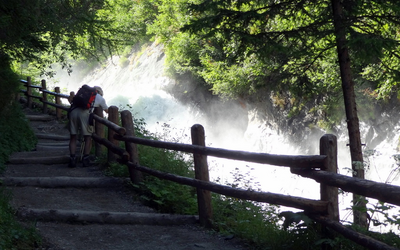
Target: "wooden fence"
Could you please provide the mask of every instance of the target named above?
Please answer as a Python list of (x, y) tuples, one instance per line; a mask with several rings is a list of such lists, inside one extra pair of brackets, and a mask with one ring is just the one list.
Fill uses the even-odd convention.
[[(139, 183), (142, 179), (142, 173), (146, 173), (162, 179), (197, 188), (198, 207), (200, 224), (205, 227), (211, 227), (212, 219), (211, 192), (246, 200), (269, 203), (291, 207), (303, 210), (311, 218), (325, 226), (335, 230), (351, 240), (370, 249), (396, 249), (372, 238), (354, 231), (343, 225), (339, 222), (338, 193), (338, 188), (350, 192), (400, 206), (400, 187), (337, 174), (337, 137), (328, 133), (320, 138), (320, 155), (279, 155), (230, 150), (209, 147), (205, 147), (205, 139), (204, 128), (198, 124), (193, 125), (191, 129), (192, 145), (139, 138), (135, 136), (132, 114), (126, 110), (120, 112), (116, 106), (110, 106), (108, 119), (103, 118), (103, 111), (96, 108), (94, 117), (95, 123), (95, 131), (91, 137), (95, 142), (95, 155), (100, 156), (106, 148), (109, 162), (117, 161), (124, 164), (128, 167), (130, 178), (133, 183)], [(207, 156), (211, 156), (223, 158), (285, 167), (289, 167), (292, 173), (320, 182), (320, 200), (316, 200), (279, 194), (244, 190), (217, 184), (209, 181)], [(159, 171), (139, 164), (137, 144), (189, 153), (193, 153), (194, 158), (195, 178), (189, 178)], [(59, 120), (62, 116), (62, 111), (67, 111), (70, 106), (61, 104), (60, 98), (70, 99), (74, 92), (69, 95), (62, 94), (57, 86), (54, 92), (46, 90), (46, 83), (43, 79), (40, 86), (32, 85), (29, 78), (21, 81), (27, 89), (22, 91), (26, 96), (27, 106), (32, 107), (34, 99), (39, 99), (39, 105), (44, 113), (49, 113), (48, 105), (55, 107), (55, 115)], [(48, 102), (47, 95), (53, 95), (56, 103)], [(36, 89), (40, 92), (39, 96), (32, 95), (32, 89)], [(125, 145), (125, 149), (118, 146), (122, 140)], [(106, 137), (104, 126), (108, 126), (108, 133)], [(117, 123), (121, 117), (121, 126)]]

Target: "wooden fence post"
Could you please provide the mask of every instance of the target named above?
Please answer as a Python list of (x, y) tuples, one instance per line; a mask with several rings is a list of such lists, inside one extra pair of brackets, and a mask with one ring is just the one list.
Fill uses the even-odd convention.
[[(121, 112), (121, 121), (122, 125), (126, 130), (126, 135), (129, 136), (135, 136), (134, 126), (133, 122), (133, 118), (131, 112), (127, 110), (125, 110)], [(138, 166), (139, 162), (139, 161), (137, 145), (133, 143), (129, 142), (125, 142), (125, 148), (128, 153), (129, 153), (130, 157), (129, 161)], [(137, 184), (143, 181), (143, 176), (141, 172), (130, 167), (128, 167), (129, 172), (130, 176), (130, 180), (135, 184)]]
[[(95, 134), (102, 138), (104, 138), (104, 125), (99, 122), (95, 122), (94, 126), (95, 130)], [(102, 153), (103, 148), (102, 144), (95, 142), (95, 155), (96, 157), (100, 157)], [(95, 108), (94, 109), (94, 114), (102, 118), (104, 117), (102, 108), (98, 107), (97, 107)]]
[[(337, 173), (337, 139), (335, 135), (330, 134), (326, 134), (320, 138), (320, 155), (326, 155), (327, 157), (321, 170), (324, 170), (328, 172)], [(338, 189), (339, 188), (327, 185), (321, 183), (320, 187), (321, 201), (328, 201), (327, 214), (327, 218), (339, 222), (338, 194)], [(335, 238), (335, 233), (329, 231), (326, 227), (322, 225), (321, 232), (324, 237), (331, 238)], [(327, 250), (336, 249), (329, 245), (322, 244), (320, 249)]]
[[(200, 225), (207, 228), (212, 228), (212, 213), (211, 196), (211, 192), (203, 189), (197, 188), (197, 195), (199, 215)], [(208, 170), (207, 155), (195, 154), (194, 155), (195, 178), (199, 180), (205, 181), (209, 181), (209, 172)], [(194, 145), (205, 146), (205, 134), (203, 126), (198, 124), (196, 124), (191, 127), (191, 131), (192, 143)]]
[[(110, 106), (108, 109), (108, 120), (113, 123), (115, 124), (119, 124), (118, 117), (119, 119), (118, 107), (114, 106)], [(117, 146), (119, 145), (119, 141), (114, 139), (114, 134), (116, 134), (112, 129), (108, 129), (108, 140), (113, 144)], [(115, 162), (116, 160), (116, 156), (109, 148), (108, 153), (108, 162)]]
[(42, 90), (47, 90), (46, 85), (46, 80), (43, 79), (41, 82), (42, 88), (41, 87), (42, 95), (42, 101), (43, 105), (42, 112), (46, 114), (48, 111), (47, 107), (47, 103), (45, 102), (49, 101), (47, 99), (47, 93)]
[[(62, 110), (56, 107), (56, 117), (59, 121), (61, 118), (61, 112)], [(59, 96), (55, 96), (55, 103), (59, 105), (61, 105), (61, 98)], [(59, 87), (55, 87), (55, 92), (59, 94), (60, 93), (60, 89)]]
[[(330, 134), (326, 134), (320, 138), (320, 154), (327, 156), (323, 169), (328, 172), (337, 173), (337, 139), (335, 135)], [(321, 185), (321, 201), (329, 201), (328, 210), (328, 218), (335, 221), (339, 221), (338, 194), (338, 188), (322, 184)]]
[(70, 95), (68, 98), (68, 101), (71, 105), (74, 97), (75, 97), (75, 93), (76, 92), (72, 91), (71, 90)]
[(31, 77), (27, 77), (27, 105), (30, 110), (32, 107), (32, 96), (31, 98), (32, 92), (32, 88), (30, 87), (31, 85)]

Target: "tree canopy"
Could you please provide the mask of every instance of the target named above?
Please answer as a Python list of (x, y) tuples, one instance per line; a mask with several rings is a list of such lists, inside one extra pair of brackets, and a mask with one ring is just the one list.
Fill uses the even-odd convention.
[(137, 25), (132, 15), (132, 1), (126, 0), (15, 0), (11, 1), (5, 0), (0, 0), (0, 57), (2, 61), (1, 90), (0, 97), (6, 104), (11, 97), (10, 88), (14, 90), (18, 82), (11, 78), (14, 62), (30, 62), (43, 73), (52, 74), (48, 67), (58, 62), (64, 68), (70, 72), (72, 67), (68, 59), (97, 58), (117, 53), (120, 47), (127, 44), (134, 44), (146, 36), (143, 26), (142, 20), (138, 20), (141, 25)]
[(27, 61), (36, 62), (37, 66), (43, 69), (54, 63), (60, 63), (69, 68), (67, 61), (68, 56), (74, 59), (81, 58), (95, 58), (101, 55), (110, 55), (118, 52), (118, 48), (122, 45), (137, 43), (139, 37), (143, 37), (143, 25), (136, 25), (131, 12), (132, 8), (131, 1), (123, 0), (22, 0), (8, 1), (2, 0), (0, 4), (1, 19), (0, 26), (0, 46), (3, 53), (15, 61)]
[[(207, 0), (197, 4), (190, 5), (191, 21), (183, 27), (183, 31), (190, 31), (209, 41), (208, 46), (213, 47), (206, 55), (208, 59), (208, 63), (217, 64), (219, 67), (205, 67), (211, 75), (221, 68), (229, 72), (231, 68), (241, 64), (252, 67), (254, 77), (247, 82), (254, 81), (253, 85), (258, 86), (270, 85), (280, 89), (288, 89), (292, 91), (313, 96), (322, 91), (329, 94), (330, 90), (337, 90), (340, 77), (337, 69), (336, 46), (334, 32), (333, 19), (330, 1), (303, 1), (293, 0), (273, 1), (267, 0), (251, 1)], [(400, 8), (397, 1), (346, 1), (343, 5), (347, 19), (345, 23), (349, 50), (351, 54), (354, 76), (358, 83), (368, 83), (381, 95), (388, 94), (399, 81), (399, 57), (399, 24)], [(248, 60), (254, 62), (249, 65)], [(217, 84), (216, 91), (220, 90)]]
[[(349, 143), (354, 176), (364, 178), (363, 162), (358, 115), (356, 103), (355, 83), (366, 88), (372, 88), (377, 97), (388, 96), (400, 80), (399, 52), (400, 8), (397, 1), (365, 0), (318, 0), (314, 1), (294, 0), (256, 0), (252, 1), (234, 0), (204, 0), (190, 2), (176, 1), (185, 11), (186, 22), (176, 22), (182, 33), (190, 32), (184, 36), (189, 42), (187, 47), (175, 44), (175, 40), (162, 33), (167, 43), (173, 51), (190, 56), (195, 51), (195, 60), (188, 61), (186, 56), (176, 58), (184, 58), (177, 69), (190, 70), (210, 84), (214, 92), (233, 96), (250, 95), (262, 88), (272, 91), (288, 93), (297, 104), (323, 96), (322, 103), (337, 96), (343, 96), (350, 143)], [(365, 212), (358, 213), (356, 208), (355, 213), (355, 223), (366, 226)], [(355, 205), (359, 198), (355, 197)], [(181, 13), (174, 16), (179, 18)]]
[[(361, 147), (354, 87), (361, 89), (370, 98), (386, 98), (399, 91), (397, 86), (400, 80), (400, 6), (397, 0), (251, 0), (142, 0), (138, 1), (126, 0), (16, 0), (12, 1), (0, 0), (0, 57), (3, 69), (11, 68), (12, 61), (30, 61), (42, 69), (56, 62), (70, 70), (68, 58), (79, 59), (114, 54), (124, 45), (132, 45), (145, 40), (156, 39), (164, 44), (169, 72), (176, 76), (190, 74), (216, 94), (229, 98), (250, 97), (260, 92), (264, 95), (285, 95), (283, 106), (298, 110), (308, 101), (318, 106), (331, 102), (338, 105), (337, 99), (344, 97), (349, 132), (352, 160), (362, 162)], [(6, 103), (11, 88), (5, 88), (9, 83), (3, 79), (11, 79), (9, 72), (2, 69), (0, 77), (1, 100)]]

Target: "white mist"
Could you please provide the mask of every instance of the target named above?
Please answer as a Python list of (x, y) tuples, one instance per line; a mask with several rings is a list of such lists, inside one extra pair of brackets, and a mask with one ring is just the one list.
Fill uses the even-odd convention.
[[(114, 105), (124, 109), (130, 109), (135, 117), (144, 118), (150, 131), (164, 135), (166, 141), (175, 141), (179, 139), (181, 143), (189, 143), (190, 127), (195, 124), (202, 124), (205, 129), (207, 145), (212, 147), (274, 154), (295, 155), (303, 154), (301, 146), (289, 145), (284, 135), (278, 133), (265, 125), (265, 121), (257, 120), (253, 110), (246, 110), (248, 115), (248, 123), (246, 131), (235, 128), (235, 124), (231, 124), (225, 128), (214, 131), (218, 125), (218, 121), (213, 122), (207, 121), (202, 113), (194, 107), (184, 106), (164, 91), (163, 87), (174, 82), (163, 75), (163, 66), (164, 60), (162, 47), (154, 45), (148, 47), (140, 57), (131, 57), (129, 65), (123, 68), (119, 67), (119, 57), (115, 56), (106, 61), (104, 66), (97, 68), (83, 79), (77, 79), (74, 71), (70, 77), (64, 74), (57, 74), (55, 85), (60, 86), (64, 92), (77, 91), (81, 85), (85, 84), (102, 87), (104, 91), (104, 96), (109, 106)], [(303, 178), (291, 174), (289, 168), (271, 166), (209, 157), (210, 169), (210, 175), (213, 181), (219, 179), (221, 183), (232, 183), (234, 179), (232, 173), (237, 173), (236, 168), (242, 176), (241, 179), (250, 181), (252, 189), (313, 199), (319, 199), (319, 184), (312, 180)], [(391, 173), (397, 165), (393, 155), (397, 154), (397, 137), (392, 140), (380, 143), (375, 149), (377, 153), (366, 159), (370, 161), (370, 169), (366, 172), (367, 179), (399, 185), (398, 173)], [(349, 169), (351, 165), (347, 143), (347, 131), (344, 125), (338, 139), (338, 155), (339, 173), (351, 176)], [(344, 209), (351, 207), (351, 194), (340, 196), (341, 218), (351, 222), (351, 213)], [(164, 123), (170, 125), (172, 129), (165, 135), (163, 128)], [(376, 227), (376, 231), (387, 231), (390, 227)], [(362, 126), (361, 134), (367, 134), (368, 126)], [(315, 152), (319, 151), (319, 142), (318, 139), (315, 143)], [(242, 188), (249, 188), (244, 180)], [(400, 131), (399, 126), (393, 130)], [(48, 82), (55, 81), (49, 78)], [(219, 117), (222, 122), (224, 117)], [(236, 112), (232, 110), (228, 112)]]

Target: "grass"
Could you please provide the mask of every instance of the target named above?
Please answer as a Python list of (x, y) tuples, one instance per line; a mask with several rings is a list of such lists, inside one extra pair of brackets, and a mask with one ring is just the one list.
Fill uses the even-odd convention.
[(12, 195), (4, 188), (0, 188), (0, 249), (37, 249), (38, 246), (41, 245), (41, 239), (39, 235), (33, 225), (29, 227), (24, 226), (15, 219), (15, 213), (9, 204), (10, 199)]
[[(8, 106), (0, 112), (0, 161), (1, 171), (4, 171), (5, 163), (12, 152), (30, 150), (33, 148), (36, 142), (36, 138), (29, 126), (19, 104), (15, 104)], [(0, 249), (37, 249), (41, 243), (41, 239), (39, 235), (35, 230), (34, 226), (25, 226), (21, 224), (16, 220), (14, 211), (9, 204), (12, 195), (3, 187), (0, 190)]]

